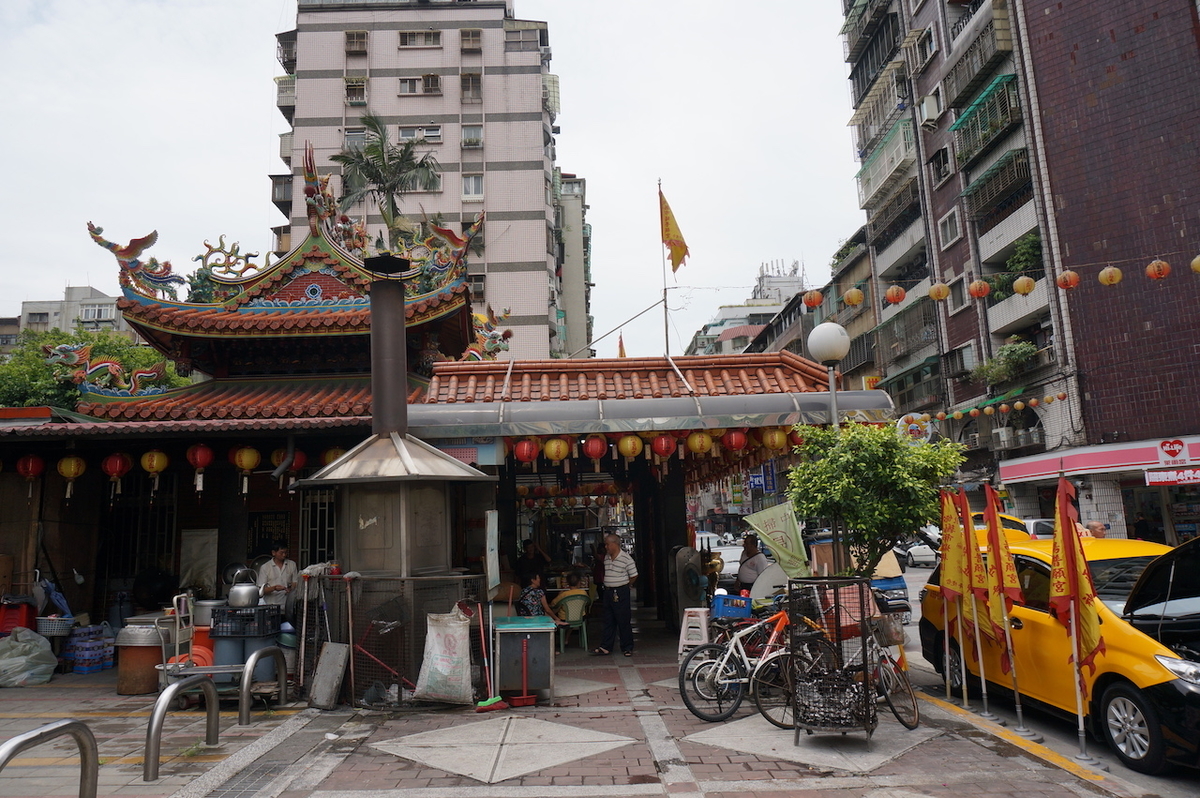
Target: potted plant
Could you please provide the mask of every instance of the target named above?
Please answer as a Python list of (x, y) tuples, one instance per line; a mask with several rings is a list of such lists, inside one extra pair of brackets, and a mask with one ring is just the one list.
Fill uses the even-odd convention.
[(1014, 379), (1021, 374), (1036, 357), (1038, 350), (1035, 344), (1024, 340), (1014, 339), (998, 348), (994, 356), (980, 363), (971, 371), (970, 380), (974, 382), (983, 382), (988, 385), (997, 385)]

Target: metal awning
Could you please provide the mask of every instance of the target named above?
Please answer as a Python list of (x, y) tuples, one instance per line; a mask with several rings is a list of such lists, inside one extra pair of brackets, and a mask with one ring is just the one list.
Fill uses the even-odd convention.
[(377, 483), (405, 481), (495, 481), (496, 478), (465, 464), (434, 447), (412, 436), (394, 432), (387, 434), (374, 434), (310, 477), (296, 482), (296, 488), (318, 488), (351, 483)]
[[(409, 433), (428, 440), (451, 438), (628, 432), (824, 424), (828, 422), (829, 392), (806, 392), (744, 395), (669, 397), (639, 399), (419, 404), (409, 405)], [(890, 395), (878, 390), (837, 391), (838, 411), (856, 421), (877, 422), (890, 421), (895, 411)]]

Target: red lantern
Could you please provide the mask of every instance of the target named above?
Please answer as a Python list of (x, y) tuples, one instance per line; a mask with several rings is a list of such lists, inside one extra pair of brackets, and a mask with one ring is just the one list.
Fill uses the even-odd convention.
[(730, 451), (739, 451), (744, 450), (748, 442), (746, 432), (739, 429), (734, 429), (726, 432), (721, 438), (721, 443), (723, 447)]
[(1160, 280), (1166, 278), (1171, 272), (1171, 267), (1167, 262), (1160, 259), (1156, 259), (1148, 264), (1145, 270), (1146, 276), (1155, 280)]
[(535, 461), (539, 454), (539, 447), (537, 441), (529, 438), (525, 438), (518, 442), (514, 447), (514, 455), (519, 462), (530, 463)]
[(678, 440), (669, 434), (660, 434), (653, 439), (651, 443), (651, 448), (654, 454), (661, 458), (668, 458), (675, 453), (678, 447)]
[(843, 293), (843, 301), (847, 306), (854, 307), (861, 305), (865, 298), (862, 290), (858, 288), (852, 288)]
[(29, 484), (28, 489), (28, 498), (32, 498), (32, 483), (44, 472), (44, 462), (41, 457), (32, 454), (21, 457), (17, 463), (17, 471), (26, 479)]
[(524, 500), (525, 506), (529, 509), (534, 509), (537, 505), (537, 501), (532, 498), (528, 498)]
[(1015, 279), (1012, 286), (1015, 293), (1022, 295), (1028, 295), (1036, 288), (1036, 281), (1027, 275), (1023, 275)]
[(904, 288), (898, 285), (891, 285), (885, 293), (885, 299), (892, 304), (900, 304), (906, 299), (906, 292)]
[(1040, 399), (1034, 397), (1029, 400), (1028, 405), (1031, 408), (1036, 408), (1040, 403)]
[(599, 474), (600, 466), (600, 460), (607, 454), (609, 446), (607, 441), (603, 436), (597, 435), (589, 435), (584, 441), (582, 446), (583, 454), (594, 462), (594, 471)]
[(931, 285), (928, 292), (929, 299), (936, 301), (942, 301), (948, 298), (950, 293), (949, 285), (939, 282)]
[[(293, 450), (292, 455), (292, 460), (285, 471), (293, 475), (304, 467), (306, 463), (306, 456), (304, 452), (300, 450)], [(270, 461), (273, 467), (277, 469), (282, 465), (287, 458), (287, 449), (283, 448), (279, 448), (271, 452)], [(284, 476), (282, 472), (279, 476), (279, 486), (282, 490)], [(288, 483), (295, 482), (294, 476)]]
[(532, 492), (534, 496), (540, 498), (544, 498), (547, 494), (547, 490), (546, 486), (538, 484), (534, 487)]
[(802, 298), (803, 304), (810, 309), (814, 309), (818, 307), (823, 303), (824, 299), (822, 292), (818, 290), (810, 290), (805, 293)]
[(1000, 413), (1005, 414), (1010, 413), (1011, 407), (1007, 403), (1003, 403), (999, 405), (998, 409)]
[(628, 460), (638, 456), (644, 451), (644, 445), (642, 440), (639, 436), (630, 434), (624, 436), (618, 441), (617, 448), (621, 455)]
[(203, 477), (205, 468), (211, 464), (214, 458), (213, 450), (207, 444), (199, 443), (191, 446), (187, 449), (185, 455), (190, 465), (195, 469), (194, 478), (194, 487), (198, 494), (203, 491)]
[(978, 279), (971, 282), (968, 288), (968, 292), (972, 297), (980, 299), (985, 298), (991, 293), (991, 285), (986, 280)]
[(121, 493), (121, 480), (133, 467), (132, 459), (126, 453), (115, 453), (107, 456), (102, 462), (102, 469), (109, 478), (112, 485), (110, 492), (110, 501), (116, 495)]
[(1061, 289), (1066, 290), (1072, 289), (1078, 285), (1080, 280), (1078, 273), (1072, 270), (1065, 270), (1058, 275), (1056, 279), (1056, 283)]
[(1118, 284), (1122, 279), (1123, 275), (1121, 270), (1114, 266), (1108, 266), (1101, 270), (1098, 277), (1099, 282), (1103, 285), (1108, 286), (1112, 286)]
[(700, 455), (708, 453), (712, 448), (713, 441), (711, 435), (703, 431), (696, 431), (689, 434), (686, 443), (688, 450), (695, 455)]
[(1067, 398), (1067, 393), (1065, 392), (1061, 392), (1057, 394), (1057, 399), (1061, 401), (1065, 401)]
[(143, 454), (140, 459), (140, 466), (151, 475), (151, 494), (155, 493), (158, 489), (160, 473), (165, 470), (169, 463), (169, 459), (167, 455), (160, 450), (154, 449)]
[(67, 480), (67, 486), (65, 498), (68, 500), (72, 497), (74, 481), (86, 471), (86, 463), (83, 458), (76, 455), (70, 455), (59, 459), (57, 466), (57, 471), (63, 478)]
[(797, 447), (804, 445), (804, 440), (800, 433), (794, 430), (788, 432), (788, 441), (792, 446)]
[(973, 418), (978, 418), (981, 412), (978, 408), (971, 408), (967, 413)]
[(609, 505), (612, 507), (616, 507), (620, 502), (619, 496), (613, 495), (609, 496), (607, 500)]

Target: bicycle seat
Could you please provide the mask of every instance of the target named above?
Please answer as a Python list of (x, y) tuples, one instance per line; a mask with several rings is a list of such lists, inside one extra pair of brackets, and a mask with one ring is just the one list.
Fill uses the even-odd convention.
[(734, 629), (740, 626), (757, 622), (746, 618), (724, 617), (719, 617), (711, 620), (709, 625), (722, 629)]

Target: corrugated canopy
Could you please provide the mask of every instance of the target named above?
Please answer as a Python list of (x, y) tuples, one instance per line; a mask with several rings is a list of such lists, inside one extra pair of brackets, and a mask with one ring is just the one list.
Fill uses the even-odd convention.
[(310, 477), (295, 483), (298, 488), (319, 488), (337, 484), (409, 481), (492, 481), (496, 479), (409, 435), (391, 434), (374, 434)]

